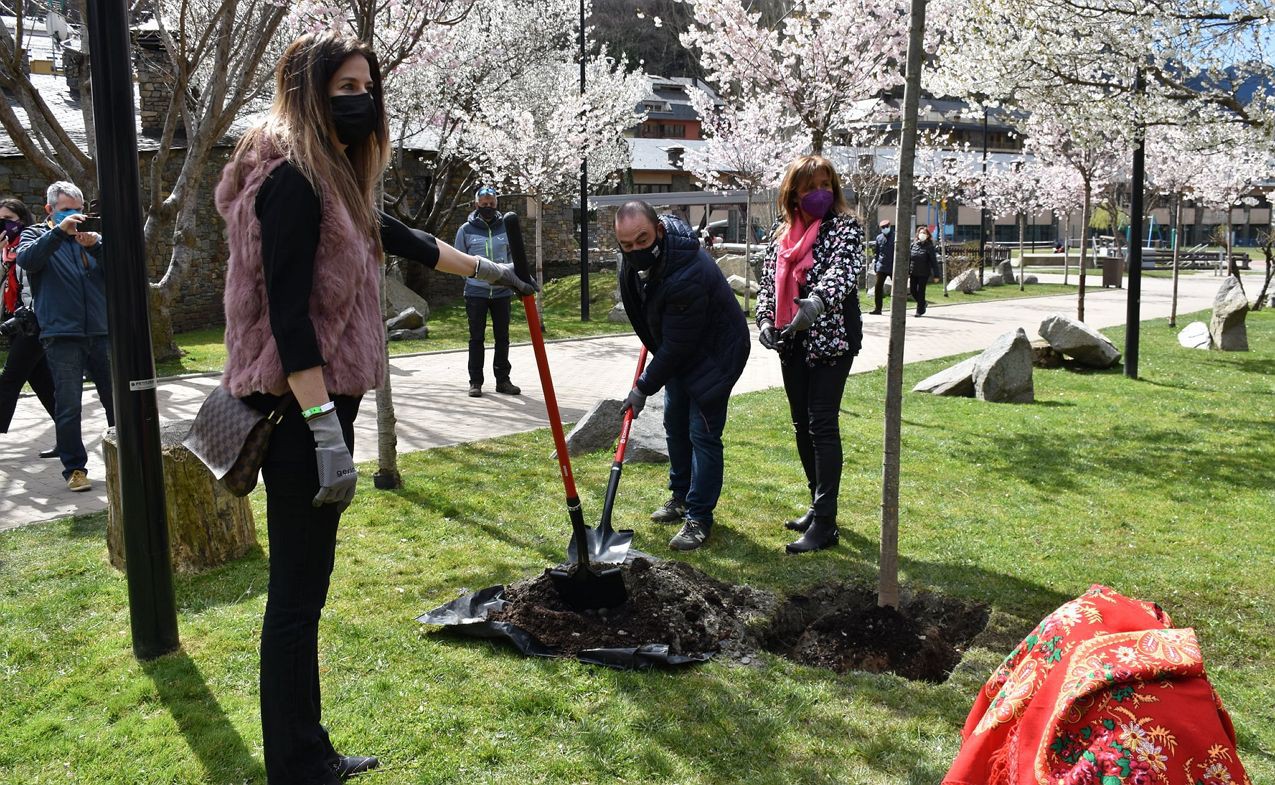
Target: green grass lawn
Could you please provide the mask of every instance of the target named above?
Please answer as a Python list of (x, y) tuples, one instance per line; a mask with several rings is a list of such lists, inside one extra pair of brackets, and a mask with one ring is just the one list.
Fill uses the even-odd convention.
[[(944, 685), (912, 683), (890, 675), (835, 674), (764, 655), (751, 667), (717, 661), (677, 673), (616, 672), (565, 661), (525, 659), (491, 643), (449, 637), (419, 626), (412, 617), (464, 591), (537, 573), (564, 555), (569, 530), (547, 430), (403, 457), (404, 490), (377, 493), (367, 470), (343, 525), (321, 642), (325, 720), (341, 750), (379, 754), (387, 765), (369, 784), (432, 783), (878, 783), (934, 785), (953, 758), (973, 695), (996, 663), (1041, 616), (1096, 581), (1163, 605), (1179, 625), (1197, 629), (1209, 673), (1237, 728), (1240, 754), (1254, 783), (1275, 782), (1275, 528), (1275, 456), (1270, 419), (1275, 371), (1275, 313), (1249, 315), (1249, 354), (1183, 350), (1161, 320), (1143, 323), (1140, 382), (1112, 372), (1036, 371), (1036, 404), (1013, 406), (907, 393), (904, 409), (900, 544), (904, 582), (991, 604), (993, 626)], [(257, 710), (257, 640), (268, 566), (262, 552), (206, 574), (176, 579), (183, 653), (141, 665), (131, 657), (125, 580), (106, 563), (103, 514), (0, 533), (0, 728), (0, 782), (263, 783)], [(842, 546), (800, 559), (783, 555), (783, 519), (801, 510), (804, 489), (781, 390), (736, 398), (726, 433), (726, 486), (712, 543), (685, 559), (715, 576), (784, 592), (832, 578), (874, 579), (877, 551), (884, 374), (852, 375), (843, 402)], [(636, 546), (663, 556), (671, 529), (644, 521), (665, 496), (663, 466), (631, 466), (625, 471), (616, 524), (637, 529)], [(587, 518), (596, 519), (611, 458), (602, 451), (574, 462)], [(907, 387), (946, 364), (937, 360), (905, 369)], [(263, 547), (267, 547), (261, 490), (252, 497)]]
[[(545, 337), (550, 339), (582, 337), (632, 331), (629, 325), (609, 323), (606, 318), (613, 304), (611, 294), (617, 289), (615, 272), (602, 271), (590, 274), (590, 322), (580, 321), (580, 277), (575, 275), (547, 282), (542, 296)], [(466, 348), (468, 344), (468, 325), (464, 301), (459, 299), (433, 309), (428, 320), (429, 337), (423, 340), (397, 341), (389, 343), (391, 355)], [(158, 375), (163, 376), (222, 370), (225, 362), (224, 328), (218, 327), (178, 334), (175, 341), (186, 353), (182, 358), (156, 364)], [(513, 343), (529, 342), (530, 338), (521, 301), (517, 297), (512, 305), (510, 339)], [(493, 338), (489, 325), (487, 336), (489, 346)]]
[[(931, 283), (926, 292), (926, 300), (930, 308), (950, 305), (1071, 294), (1075, 294), (1077, 287), (1073, 285), (1053, 284), (1047, 283), (1029, 284), (1020, 292), (1018, 284), (984, 288), (972, 293), (949, 292), (945, 298), (941, 283)], [(863, 312), (871, 311), (874, 306), (874, 291), (870, 288), (860, 292), (860, 306)], [(888, 312), (891, 300), (888, 295), (883, 301), (883, 311)]]

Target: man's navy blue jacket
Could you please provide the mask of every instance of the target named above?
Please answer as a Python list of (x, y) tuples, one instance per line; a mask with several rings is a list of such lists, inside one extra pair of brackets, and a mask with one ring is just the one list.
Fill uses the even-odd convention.
[(749, 332), (742, 309), (720, 270), (704, 249), (692, 228), (675, 216), (661, 215), (660, 220), (665, 232), (660, 259), (650, 270), (645, 281), (627, 265), (620, 265), (620, 291), (625, 310), (636, 333), (653, 356), (636, 385), (646, 395), (657, 393), (672, 377), (681, 378), (694, 401), (703, 404), (725, 400), (744, 369), (750, 350)]
[(16, 263), (27, 272), (34, 300), (34, 307), (42, 338), (107, 336), (108, 332), (105, 280), (101, 260), (103, 245), (101, 241), (90, 248), (84, 248), (71, 236), (45, 222), (26, 227), (21, 234)]

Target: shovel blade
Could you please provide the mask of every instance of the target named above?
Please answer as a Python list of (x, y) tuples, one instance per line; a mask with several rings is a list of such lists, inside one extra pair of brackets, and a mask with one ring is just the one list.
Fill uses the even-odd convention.
[(551, 569), (546, 571), (563, 601), (573, 609), (582, 610), (617, 607), (627, 602), (627, 594), (620, 568), (614, 567), (602, 570), (596, 570), (588, 566), (578, 564), (567, 570)]
[[(586, 529), (588, 561), (606, 564), (622, 564), (627, 558), (634, 535), (632, 530), (617, 530), (600, 527)], [(578, 562), (578, 558), (576, 542), (574, 538), (569, 543), (567, 558), (568, 562)]]

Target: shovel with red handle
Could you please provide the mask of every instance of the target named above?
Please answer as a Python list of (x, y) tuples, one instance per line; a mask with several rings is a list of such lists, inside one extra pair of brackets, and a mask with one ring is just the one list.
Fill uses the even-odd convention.
[[(616, 531), (612, 527), (612, 513), (619, 486), (624, 458), (634, 417), (632, 408), (625, 410), (619, 440), (611, 469), (601, 517), (597, 528), (587, 531), (591, 561), (605, 563), (624, 563), (633, 538), (633, 530)], [(637, 369), (634, 376), (634, 385), (641, 375), (647, 358), (647, 350), (644, 345), (640, 352)], [(568, 548), (568, 559), (576, 559), (576, 545), (574, 539)]]
[[(591, 564), (589, 556), (588, 535), (589, 530), (584, 521), (580, 500), (576, 489), (560, 415), (547, 358), (535, 294), (521, 297), (524, 306), (565, 491), (575, 547), (575, 563), (565, 569), (551, 569), (545, 570), (563, 601), (575, 609), (609, 608), (624, 604), (628, 598), (620, 567), (600, 568)], [(503, 218), (511, 256), (517, 275), (525, 281), (531, 282), (519, 219), (515, 213), (509, 211)]]

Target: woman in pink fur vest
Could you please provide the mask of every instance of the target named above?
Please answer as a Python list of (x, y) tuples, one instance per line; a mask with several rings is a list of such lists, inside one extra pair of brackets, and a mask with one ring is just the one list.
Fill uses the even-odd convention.
[(379, 384), (385, 372), (379, 280), (383, 252), (413, 259), (439, 271), (475, 277), (528, 294), (535, 291), (507, 266), (463, 253), (378, 211), (373, 194), (391, 155), (377, 57), (366, 44), (336, 33), (305, 34), (290, 44), (278, 66), (274, 102), (268, 116), (242, 138), (216, 189), (216, 206), (226, 222), (230, 252), (225, 291), (227, 362), (222, 384), (262, 413), (287, 405), (263, 466), (270, 549), (268, 597), (262, 631), (260, 691), (266, 772), (270, 785), (331, 785), (379, 764), (374, 757), (338, 755), (321, 721), (316, 634), (332, 571), (339, 518), (354, 495), (358, 473), (352, 460), (353, 424), (362, 395)]

